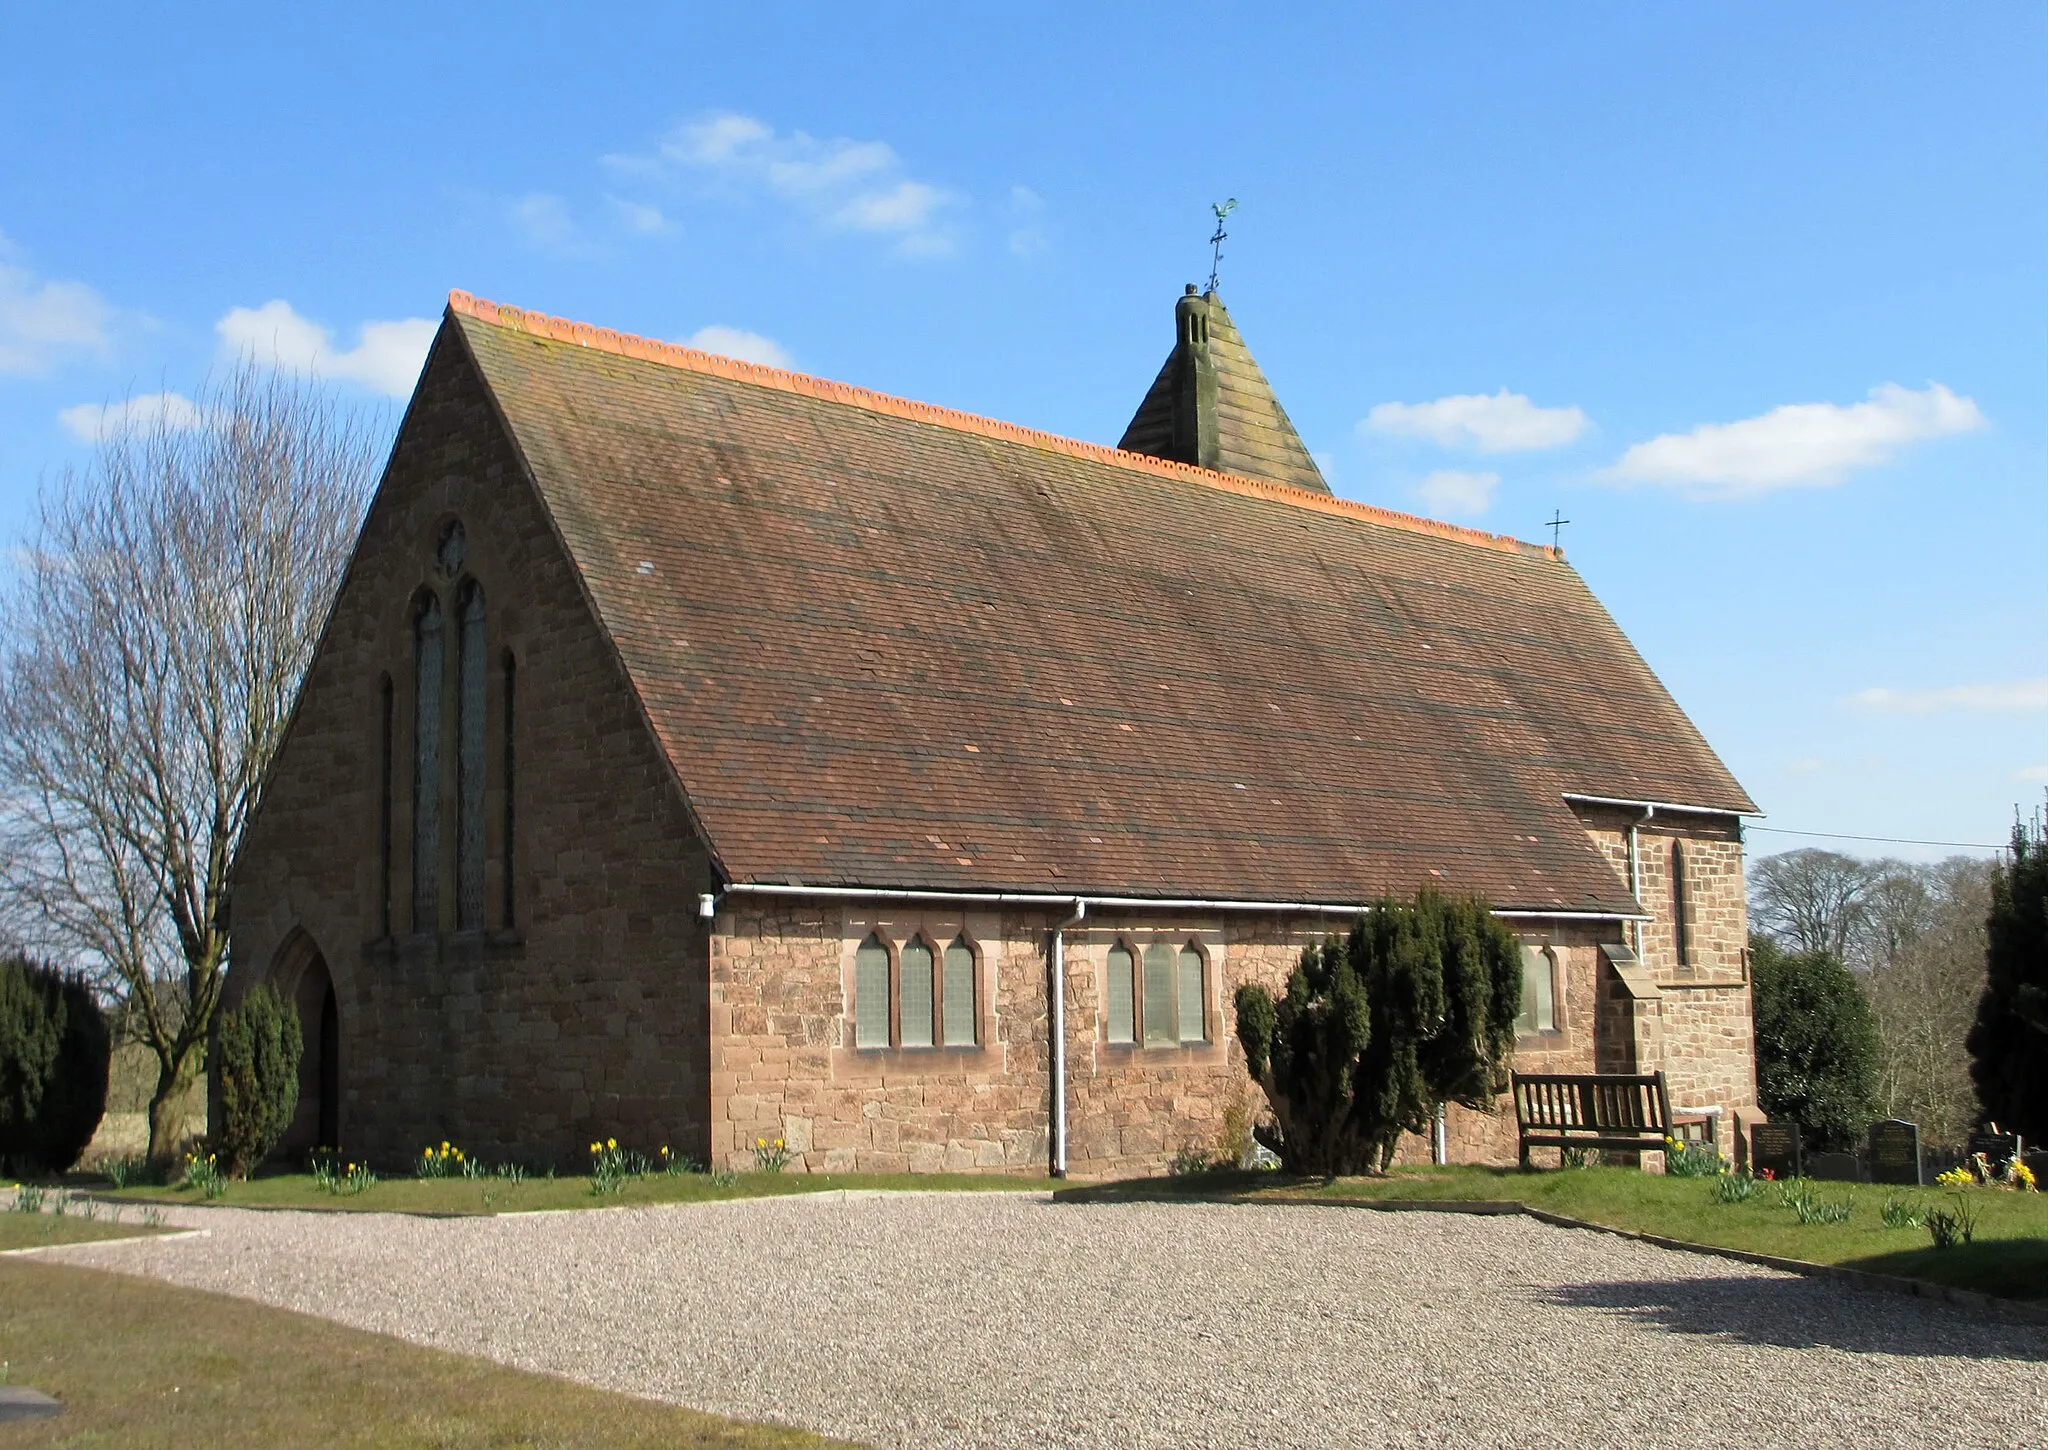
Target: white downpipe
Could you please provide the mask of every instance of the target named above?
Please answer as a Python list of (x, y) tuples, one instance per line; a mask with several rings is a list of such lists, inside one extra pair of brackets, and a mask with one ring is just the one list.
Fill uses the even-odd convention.
[[(1642, 898), (1638, 828), (1653, 818), (1659, 807), (1652, 803), (1639, 803), (1644, 813), (1638, 820), (1630, 824), (1627, 835), (1627, 852), (1630, 893), (1639, 905)], [(1646, 916), (1631, 918), (1634, 950), (1639, 961), (1646, 961), (1643, 938)]]
[(1447, 1109), (1444, 1103), (1439, 1102), (1436, 1106), (1432, 1127), (1432, 1161), (1437, 1166), (1444, 1166), (1448, 1164), (1447, 1122)]
[(1049, 991), (1051, 1047), (1050, 1124), (1052, 1177), (1065, 1178), (1067, 1171), (1067, 1093), (1064, 931), (1085, 919), (1088, 903), (1085, 898), (1072, 898), (1073, 914), (1052, 927), (1049, 957)]

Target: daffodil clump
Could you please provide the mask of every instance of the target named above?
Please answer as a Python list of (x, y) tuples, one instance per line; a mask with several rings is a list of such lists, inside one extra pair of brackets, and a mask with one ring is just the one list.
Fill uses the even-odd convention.
[(1666, 1157), (1665, 1170), (1667, 1177), (1712, 1177), (1725, 1172), (1725, 1167), (1714, 1145), (1707, 1143), (1690, 1143), (1668, 1135), (1664, 1140)]
[(2038, 1192), (2037, 1174), (2016, 1155), (2000, 1167), (1994, 1167), (1985, 1153), (1977, 1153), (1961, 1164), (1937, 1176), (1936, 1182), (1944, 1187), (1961, 1188), (1976, 1186), (1999, 1187), (2018, 1192)]
[(438, 1179), (447, 1177), (452, 1173), (467, 1175), (468, 1158), (461, 1149), (444, 1140), (436, 1147), (431, 1144), (424, 1148), (415, 1166), (416, 1176), (421, 1179)]
[(794, 1156), (787, 1147), (783, 1138), (778, 1137), (771, 1141), (764, 1137), (757, 1137), (754, 1152), (758, 1167), (765, 1172), (778, 1174), (784, 1172)]
[(316, 1189), (339, 1196), (358, 1196), (379, 1181), (366, 1162), (344, 1161), (334, 1154), (314, 1158), (310, 1166)]
[(626, 1156), (615, 1138), (608, 1138), (600, 1142), (594, 1141), (590, 1144), (591, 1170), (591, 1192), (595, 1197), (621, 1192), (628, 1168)]
[(198, 1190), (204, 1198), (211, 1200), (223, 1197), (227, 1187), (227, 1176), (219, 1166), (216, 1155), (209, 1153), (202, 1155), (195, 1151), (186, 1153), (181, 1173), (183, 1186)]

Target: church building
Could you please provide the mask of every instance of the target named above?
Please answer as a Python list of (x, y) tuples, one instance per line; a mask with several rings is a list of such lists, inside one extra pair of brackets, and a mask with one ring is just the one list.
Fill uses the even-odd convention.
[[(1304, 945), (1348, 928), (1366, 902), (1428, 886), (1484, 897), (1524, 943), (1523, 1070), (1666, 1072), (1674, 1107), (1731, 1152), (1733, 1123), (1756, 1102), (1740, 822), (1755, 806), (1559, 551), (1335, 498), (1214, 290), (1173, 306), (1174, 346), (1116, 448), (452, 294), (235, 869), (230, 998), (268, 980), (299, 1003), (309, 1051), (291, 1150), (329, 1144), (397, 1170), (429, 1142), (579, 1172), (593, 1138), (747, 1169), (758, 1139), (783, 1140), (801, 1170), (1137, 1173), (1218, 1144), (1227, 1114), (1261, 1106), (1233, 1033), (1233, 991), (1249, 979), (1280, 987)], [(1451, 1160), (1513, 1162), (1513, 1117), (1450, 1110)]]

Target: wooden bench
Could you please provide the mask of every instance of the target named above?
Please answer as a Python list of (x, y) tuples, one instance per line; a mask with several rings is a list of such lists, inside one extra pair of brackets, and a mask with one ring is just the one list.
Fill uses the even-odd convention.
[(1662, 1071), (1647, 1075), (1545, 1074), (1510, 1074), (1519, 1138), (1521, 1167), (1527, 1169), (1531, 1147), (1635, 1151), (1663, 1149), (1673, 1121)]

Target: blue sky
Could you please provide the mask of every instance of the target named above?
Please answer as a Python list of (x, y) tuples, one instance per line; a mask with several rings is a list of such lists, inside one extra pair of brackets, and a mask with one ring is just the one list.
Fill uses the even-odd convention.
[[(1348, 6), (1274, 20), (1271, 7), (494, 7), (422, 18), (417, 7), (331, 7), (323, 24), (269, 6), (182, 13), (7, 4), (0, 128), (0, 535), (27, 527), (39, 478), (81, 458), (108, 402), (191, 389), (235, 347), (259, 346), (394, 414), (450, 287), (1113, 443), (1170, 345), (1172, 298), (1208, 271), (1209, 203), (1236, 196), (1222, 289), (1241, 328), (1339, 494), (1534, 539), (1562, 508), (1568, 554), (1768, 813), (1763, 828), (1996, 843), (2048, 778), (2048, 11), (2036, 5)], [(1836, 842), (1864, 854), (1942, 855), (1941, 850)], [(1830, 842), (1759, 832), (1756, 851)]]

